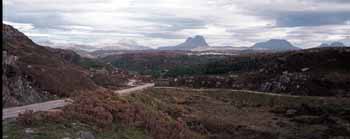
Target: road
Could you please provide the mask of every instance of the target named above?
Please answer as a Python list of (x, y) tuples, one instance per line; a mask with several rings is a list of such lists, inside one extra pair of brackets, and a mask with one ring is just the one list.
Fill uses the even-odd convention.
[[(307, 97), (305, 96), (292, 95), (284, 94), (272, 93), (266, 92), (262, 92), (249, 90), (245, 90), (229, 89), (223, 89), (225, 88), (220, 89), (210, 88), (202, 89), (198, 89), (183, 87), (156, 87), (154, 88), (165, 89), (174, 89), (183, 90), (200, 91), (226, 91), (241, 92), (253, 94), (257, 94), (273, 96), (288, 97), (298, 98), (301, 97)], [(322, 99), (337, 98), (335, 97), (328, 97), (312, 96), (307, 96), (309, 97), (321, 99)]]
[(57, 100), (49, 101), (41, 103), (32, 104), (23, 106), (8, 108), (7, 109), (3, 109), (3, 115), (2, 119), (13, 118), (17, 117), (19, 113), (21, 113), (27, 110), (40, 111), (45, 111), (56, 108), (65, 106), (66, 105), (71, 103), (73, 101), (70, 99), (60, 99), (62, 100)]
[(130, 94), (132, 92), (146, 89), (152, 87), (154, 87), (155, 84), (153, 83), (146, 83), (146, 84), (131, 88), (120, 90), (115, 91), (114, 93), (121, 95), (121, 96)]
[(136, 80), (133, 79), (129, 80), (130, 81), (126, 84), (129, 86), (135, 86)]
[[(32, 104), (23, 106), (9, 108), (3, 109), (3, 116), (2, 118), (3, 120), (9, 118), (16, 118), (20, 112), (21, 113), (22, 113), (27, 110), (40, 111), (46, 111), (48, 110), (57, 108), (62, 107), (73, 102), (73, 100), (68, 98), (69, 99), (64, 99), (49, 101), (41, 103)], [(142, 85), (131, 88), (120, 90), (115, 91), (116, 94), (125, 95), (129, 94), (132, 92), (141, 90), (155, 86), (154, 85), (154, 83), (148, 83), (143, 85)]]

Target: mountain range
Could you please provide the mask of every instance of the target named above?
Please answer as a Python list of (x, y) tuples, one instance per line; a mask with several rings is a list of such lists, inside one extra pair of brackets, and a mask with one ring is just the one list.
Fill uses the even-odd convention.
[(127, 39), (119, 40), (119, 41), (115, 43), (104, 43), (97, 45), (88, 45), (69, 43), (56, 43), (48, 41), (39, 42), (40, 45), (53, 47), (54, 48), (68, 49), (76, 51), (85, 51), (90, 52), (100, 50), (151, 50), (152, 48), (138, 44), (136, 41)]
[(100, 46), (104, 46), (99, 50), (148, 50), (152, 48), (146, 46), (140, 45), (135, 41), (133, 40), (124, 39), (119, 41), (117, 43), (103, 44)]
[(333, 42), (329, 44), (327, 43), (323, 43), (318, 47), (346, 47), (346, 45), (344, 43), (340, 42)]
[[(257, 43), (250, 47), (243, 47), (221, 46), (210, 46), (207, 42), (204, 37), (200, 35), (197, 35), (193, 37), (188, 37), (185, 41), (177, 45), (173, 46), (165, 46), (155, 49), (142, 45), (138, 44), (136, 41), (132, 40), (124, 39), (119, 41), (115, 43), (107, 43), (101, 44), (97, 46), (88, 45), (66, 44), (56, 44), (48, 42), (44, 42), (43, 45), (51, 46), (56, 48), (60, 48), (73, 50), (81, 55), (85, 57), (94, 57), (90, 53), (94, 51), (97, 51), (105, 53), (113, 52), (118, 51), (153, 50), (169, 50), (192, 51), (196, 51), (200, 52), (207, 51), (242, 51), (246, 50), (251, 51), (270, 51), (274, 52), (283, 51), (300, 50), (301, 48), (294, 46), (289, 41), (282, 39), (271, 39), (265, 42), (261, 42)], [(340, 42), (333, 42), (329, 44), (324, 43), (317, 47), (344, 47), (345, 45)]]
[(175, 46), (161, 47), (157, 49), (160, 50), (177, 50), (196, 51), (206, 51), (221, 50), (244, 50), (248, 49), (253, 50), (275, 51), (282, 51), (297, 50), (302, 49), (292, 45), (291, 43), (286, 40), (278, 39), (272, 39), (265, 42), (256, 43), (256, 44), (251, 47), (241, 47), (237, 49), (237, 47), (227, 46), (219, 46), (215, 47), (209, 46), (203, 36), (197, 35), (196, 36), (192, 38), (192, 37), (187, 38), (185, 42), (182, 43)]

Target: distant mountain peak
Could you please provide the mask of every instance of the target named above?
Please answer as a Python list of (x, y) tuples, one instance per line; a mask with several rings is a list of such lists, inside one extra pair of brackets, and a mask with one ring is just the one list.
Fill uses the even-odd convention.
[(271, 39), (265, 42), (261, 42), (257, 43), (251, 47), (254, 49), (260, 49), (264, 50), (279, 51), (281, 51), (296, 50), (300, 49), (300, 48), (293, 46), (289, 41), (282, 39)]
[(177, 45), (180, 46), (188, 46), (193, 48), (200, 47), (204, 47), (209, 46), (203, 36), (197, 35), (193, 38), (191, 37), (187, 38), (185, 42), (181, 44)]
[(346, 47), (346, 45), (344, 43), (340, 42), (333, 42), (329, 44), (327, 43), (323, 43), (318, 47)]
[(341, 42), (333, 42), (329, 45), (331, 46), (335, 46), (344, 47), (345, 45)]
[(192, 50), (198, 48), (200, 48), (209, 47), (209, 46), (204, 37), (200, 35), (197, 35), (193, 37), (189, 37), (185, 40), (186, 41), (180, 44), (175, 46), (166, 47), (162, 47), (159, 49), (164, 50)]
[(326, 43), (322, 43), (319, 47), (329, 47), (330, 45)]

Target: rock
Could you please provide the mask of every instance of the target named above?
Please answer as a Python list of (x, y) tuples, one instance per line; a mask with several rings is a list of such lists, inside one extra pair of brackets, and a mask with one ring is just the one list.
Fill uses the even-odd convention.
[(301, 71), (304, 72), (308, 71), (310, 68), (302, 68)]
[(26, 128), (25, 131), (25, 133), (30, 134), (34, 133), (34, 130), (30, 128)]
[(262, 91), (269, 91), (273, 88), (272, 87), (273, 84), (269, 82), (265, 82), (267, 83), (262, 84), (260, 88)]
[(288, 109), (286, 112), (286, 116), (294, 116), (297, 112), (297, 110), (293, 109)]
[(82, 139), (95, 139), (95, 137), (91, 132), (87, 131), (80, 131), (79, 133), (79, 137)]

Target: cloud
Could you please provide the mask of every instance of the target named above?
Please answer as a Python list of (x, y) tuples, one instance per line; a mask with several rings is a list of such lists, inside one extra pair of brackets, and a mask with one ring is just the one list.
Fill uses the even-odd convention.
[(294, 27), (297, 26), (316, 26), (329, 25), (346, 24), (346, 23), (350, 18), (350, 11), (344, 12), (324, 12), (312, 11), (310, 12), (289, 12), (283, 13), (276, 19), (277, 21), (277, 25), (280, 26)]
[(272, 38), (281, 38), (290, 40), (296, 45), (307, 48), (322, 42), (322, 41), (341, 40), (345, 40), (350, 36), (350, 32), (348, 27), (350, 22), (350, 1), (346, 0), (263, 0), (246, 2), (246, 0), (138, 0), (72, 0), (68, 1), (58, 0), (4, 0), (4, 10), (3, 19), (8, 23), (14, 25), (37, 42), (43, 41), (88, 44), (96, 45), (106, 42), (110, 43), (125, 39), (132, 39), (143, 45), (147, 45), (153, 47), (168, 45), (174, 45), (183, 41), (188, 37), (196, 35), (204, 35), (210, 45), (250, 46), (256, 42), (266, 40)]

